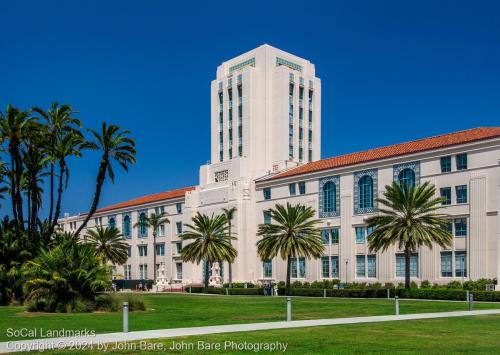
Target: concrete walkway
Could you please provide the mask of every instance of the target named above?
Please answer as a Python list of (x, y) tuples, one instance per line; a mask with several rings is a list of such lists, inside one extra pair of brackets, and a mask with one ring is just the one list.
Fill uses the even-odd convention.
[(14, 352), (19, 351), (32, 351), (54, 349), (60, 349), (68, 347), (75, 349), (90, 350), (98, 350), (103, 348), (101, 344), (143, 340), (147, 339), (181, 337), (187, 336), (254, 331), (264, 330), (336, 325), (394, 321), (426, 319), (483, 315), (493, 315), (500, 314), (500, 309), (494, 309), (490, 310), (464, 311), (427, 313), (386, 316), (376, 316), (345, 318), (310, 320), (270, 322), (264, 323), (238, 324), (198, 327), (180, 328), (143, 331), (96, 334), (95, 336), (81, 337), (51, 338), (6, 342), (0, 343), (0, 353)]

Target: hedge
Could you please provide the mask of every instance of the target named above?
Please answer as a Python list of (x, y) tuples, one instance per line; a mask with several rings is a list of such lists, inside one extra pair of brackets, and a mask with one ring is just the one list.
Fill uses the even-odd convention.
[[(263, 288), (233, 288), (229, 289), (223, 288), (216, 288), (210, 287), (207, 291), (208, 294), (215, 294), (226, 295), (226, 291), (230, 295), (264, 295), (264, 291)], [(204, 287), (191, 287), (191, 293), (205, 293)], [(189, 292), (189, 288), (185, 288), (185, 292)]]

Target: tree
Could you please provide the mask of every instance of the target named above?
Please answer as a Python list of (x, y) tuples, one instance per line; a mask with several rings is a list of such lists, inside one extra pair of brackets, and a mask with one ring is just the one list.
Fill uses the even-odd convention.
[(452, 244), (453, 237), (446, 227), (449, 222), (445, 219), (448, 215), (436, 213), (441, 207), (443, 199), (435, 197), (436, 190), (434, 185), (427, 183), (410, 187), (405, 184), (394, 183), (385, 187), (384, 197), (377, 200), (386, 208), (379, 209), (379, 214), (366, 219), (368, 226), (374, 228), (373, 232), (368, 236), (368, 246), (371, 251), (385, 251), (392, 245), (397, 244), (399, 249), (403, 251), (405, 259), (405, 288), (410, 288), (410, 259), (413, 252), (417, 251), (419, 247), (424, 246), (432, 248), (434, 243), (444, 248)]
[(79, 235), (82, 229), (85, 228), (88, 222), (92, 217), (96, 210), (100, 199), (102, 188), (107, 175), (113, 183), (115, 177), (112, 162), (114, 161), (126, 171), (128, 171), (128, 165), (136, 162), (135, 154), (136, 153), (134, 140), (128, 137), (129, 131), (123, 130), (119, 127), (115, 125), (107, 125), (104, 121), (100, 132), (90, 129), (88, 130), (94, 138), (94, 142), (88, 142), (83, 146), (89, 149), (102, 151), (102, 156), (99, 165), (94, 196), (89, 212), (83, 222), (77, 230), (75, 234)]
[(117, 264), (122, 265), (128, 260), (128, 244), (123, 241), (123, 236), (118, 229), (98, 226), (94, 229), (88, 230), (85, 236), (85, 243), (92, 245), (95, 249), (96, 255), (105, 265), (110, 261), (113, 265)]
[[(232, 222), (235, 212), (236, 214), (237, 209), (236, 207), (233, 207), (229, 208), (224, 208), (222, 209), (225, 216), (227, 220), (228, 228), (228, 232), (231, 237), (232, 235)], [(232, 286), (232, 263), (228, 263), (228, 274), (229, 288), (233, 287)]]
[(156, 285), (156, 240), (159, 229), (161, 225), (170, 223), (169, 219), (167, 218), (165, 213), (162, 212), (158, 214), (154, 213), (150, 216), (146, 216), (138, 221), (134, 226), (135, 227), (143, 228), (147, 228), (151, 227), (153, 231), (153, 254), (154, 282)]
[(204, 280), (205, 292), (208, 288), (210, 262), (224, 261), (233, 262), (237, 255), (237, 250), (231, 245), (231, 240), (236, 239), (229, 234), (227, 221), (225, 215), (209, 216), (198, 212), (192, 219), (193, 224), (186, 224), (187, 230), (180, 235), (180, 240), (192, 241), (181, 249), (181, 256), (184, 261), (189, 262), (196, 262), (198, 265), (201, 261), (205, 261), (204, 270)]
[(259, 224), (257, 235), (263, 236), (257, 243), (257, 247), (258, 253), (262, 260), (270, 260), (279, 254), (287, 263), (286, 290), (286, 294), (290, 295), (291, 264), (293, 258), (305, 257), (309, 259), (314, 258), (319, 258), (323, 255), (324, 249), (319, 229), (315, 226), (320, 222), (314, 218), (315, 210), (309, 207), (299, 204), (293, 206), (289, 203), (285, 206), (277, 204), (274, 209), (269, 210), (270, 216), (275, 223), (263, 224)]

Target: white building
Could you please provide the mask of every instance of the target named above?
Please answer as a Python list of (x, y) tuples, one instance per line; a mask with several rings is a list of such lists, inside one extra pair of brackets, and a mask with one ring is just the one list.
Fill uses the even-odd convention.
[[(333, 278), (351, 282), (401, 282), (404, 276), (404, 259), (395, 247), (384, 253), (369, 253), (366, 244), (367, 231), (363, 219), (377, 211), (377, 198), (394, 179), (412, 179), (416, 182), (431, 181), (448, 201), (444, 211), (451, 215), (451, 228), (455, 237), (453, 247), (447, 250), (421, 248), (411, 260), (412, 278), (418, 282), (425, 280), (441, 283), (457, 280), (499, 277), (500, 270), (500, 127), (473, 129), (321, 160), (321, 80), (315, 76), (315, 66), (308, 61), (265, 44), (220, 65), (211, 86), (211, 163), (200, 167), (200, 185), (142, 197), (100, 209), (87, 227), (92, 228), (96, 223), (120, 228), (130, 246), (130, 257), (123, 269), (123, 277), (131, 279), (153, 278), (153, 243), (151, 231), (132, 228), (141, 215), (162, 211), (167, 213), (171, 222), (160, 229), (156, 247), (157, 265), (164, 262), (169, 279), (185, 284), (202, 282), (202, 265), (181, 262), (179, 251), (182, 246), (179, 234), (195, 213), (221, 213), (222, 208), (237, 207), (232, 229), (239, 238), (232, 244), (238, 249), (238, 257), (233, 266), (233, 281), (285, 280), (286, 264), (281, 260), (261, 261), (256, 253), (257, 225), (268, 221), (267, 210), (277, 203), (300, 203), (311, 206), (316, 210), (326, 247), (324, 257), (318, 260), (296, 260), (292, 266), (292, 279), (309, 281)], [(68, 231), (75, 230), (83, 216), (61, 218), (60, 226)]]

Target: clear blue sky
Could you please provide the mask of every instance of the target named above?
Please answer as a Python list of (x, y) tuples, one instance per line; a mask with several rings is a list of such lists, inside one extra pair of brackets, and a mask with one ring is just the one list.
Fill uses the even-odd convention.
[[(0, 8), (0, 106), (3, 110), (8, 103), (25, 108), (35, 105), (47, 107), (52, 101), (72, 104), (86, 125), (95, 127), (103, 120), (117, 124), (132, 131), (138, 147), (138, 162), (128, 174), (118, 174), (116, 185), (105, 185), (101, 206), (139, 196), (197, 183), (199, 166), (209, 159), (210, 84), (218, 64), (256, 46), (267, 43), (312, 61), (322, 82), (322, 158), (470, 127), (500, 125), (500, 3), (496, 1), (366, 1), (205, 1), (201, 2), (123, 1), (3, 1)], [(88, 153), (85, 158), (71, 162), (71, 184), (63, 202), (63, 211), (73, 213), (87, 211), (93, 192), (98, 156)]]

